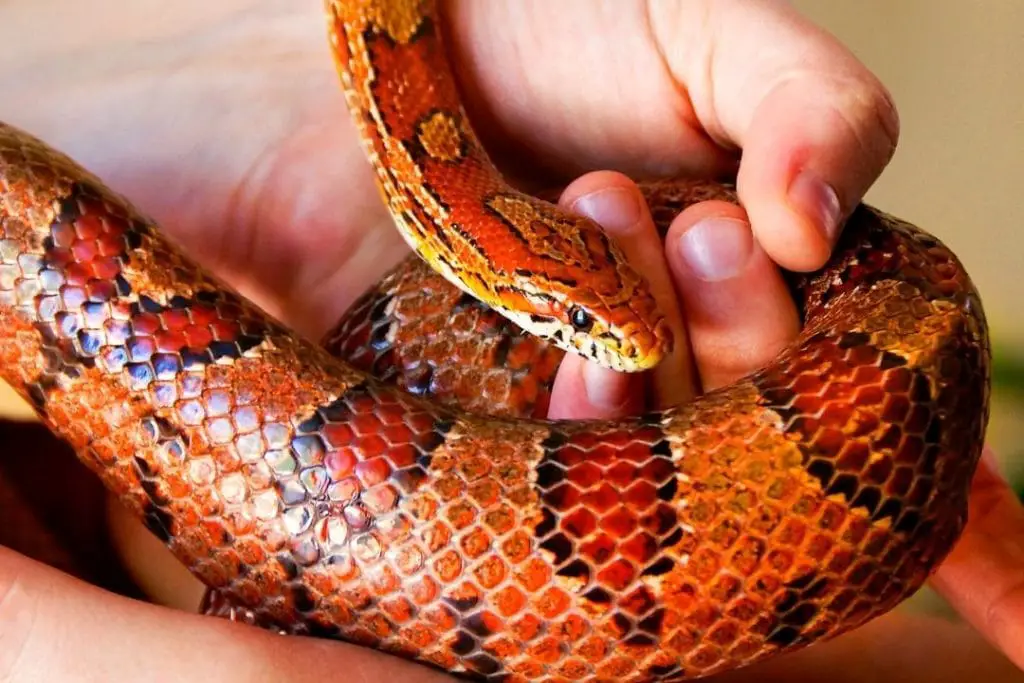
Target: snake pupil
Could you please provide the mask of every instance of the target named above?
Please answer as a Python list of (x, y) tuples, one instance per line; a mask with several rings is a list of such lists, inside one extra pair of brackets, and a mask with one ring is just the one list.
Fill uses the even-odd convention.
[(581, 332), (586, 332), (592, 327), (594, 322), (590, 314), (581, 307), (577, 306), (570, 310), (569, 316), (571, 323), (575, 329)]

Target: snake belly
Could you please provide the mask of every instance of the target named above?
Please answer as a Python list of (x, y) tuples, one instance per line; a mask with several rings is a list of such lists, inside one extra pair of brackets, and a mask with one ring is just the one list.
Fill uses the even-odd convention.
[[(41, 417), (198, 578), (215, 590), (224, 610), (276, 631), (343, 639), (479, 678), (495, 680), (679, 680), (737, 668), (838, 635), (890, 610), (919, 587), (950, 550), (965, 523), (967, 494), (988, 419), (990, 345), (979, 297), (958, 259), (936, 237), (865, 205), (855, 210), (827, 267), (795, 282), (806, 325), (799, 338), (771, 364), (734, 384), (672, 409), (614, 421), (548, 422), (539, 419), (547, 378), (561, 353), (514, 330), (424, 329), (411, 304), (433, 295), (432, 319), (486, 319), (491, 309), (462, 299), (465, 291), (415, 262), (405, 264), (369, 292), (329, 339), (346, 361), (293, 333), (198, 267), (137, 210), (74, 162), (22, 131), (0, 124), (0, 376), (32, 402)], [(492, 414), (458, 394), (472, 371), (493, 377)], [(727, 189), (679, 185), (683, 204)], [(425, 351), (447, 343), (449, 349), (486, 349), (472, 358)], [(536, 391), (523, 399), (524, 381)]]

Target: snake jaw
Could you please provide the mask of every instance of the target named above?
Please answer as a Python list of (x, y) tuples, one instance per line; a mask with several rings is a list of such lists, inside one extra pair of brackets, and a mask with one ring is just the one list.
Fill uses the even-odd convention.
[[(673, 341), (672, 333), (664, 319), (659, 317), (655, 325), (648, 326), (630, 317), (624, 325), (615, 321), (622, 316), (609, 311), (578, 306), (565, 306), (538, 308), (526, 311), (514, 309), (497, 304), (491, 307), (531, 335), (545, 339), (564, 351), (578, 355), (609, 369), (630, 373), (646, 371), (658, 365), (671, 350)], [(573, 318), (581, 309), (587, 316), (587, 325), (574, 324)]]

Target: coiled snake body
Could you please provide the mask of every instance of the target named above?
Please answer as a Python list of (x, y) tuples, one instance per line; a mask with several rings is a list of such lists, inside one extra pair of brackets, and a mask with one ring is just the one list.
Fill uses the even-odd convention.
[[(285, 632), (347, 639), (458, 672), (498, 680), (654, 680), (698, 677), (752, 663), (846, 631), (892, 608), (917, 589), (948, 552), (965, 522), (967, 493), (988, 418), (989, 350), (984, 315), (975, 290), (957, 258), (934, 237), (864, 205), (855, 210), (828, 266), (794, 285), (806, 322), (801, 336), (775, 362), (735, 384), (677, 408), (618, 421), (551, 423), (540, 420), (562, 347), (630, 371), (652, 366), (671, 342), (646, 286), (596, 227), (511, 190), (497, 175), (465, 122), (434, 26), (432, 8), (417, 2), (327, 2), (332, 40), (351, 107), (388, 203), (403, 234), (433, 269), (413, 257), (364, 295), (321, 347), (299, 338), (195, 266), (142, 215), (73, 162), (21, 131), (0, 124), (0, 373), (34, 404), (44, 420), (215, 594), (207, 610)], [(669, 181), (644, 188), (659, 216), (709, 196), (733, 198), (727, 186)]]

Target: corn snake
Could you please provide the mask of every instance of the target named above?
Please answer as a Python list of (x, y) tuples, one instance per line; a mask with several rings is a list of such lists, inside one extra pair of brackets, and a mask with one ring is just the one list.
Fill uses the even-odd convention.
[[(516, 297), (477, 280), (473, 293), (503, 305), (479, 305), (417, 261), (406, 262), (361, 299), (326, 342), (346, 363), (294, 335), (195, 267), (140, 214), (72, 162), (18, 130), (0, 127), (0, 368), (93, 469), (216, 592), (217, 610), (281, 631), (345, 638), (441, 666), (492, 678), (641, 680), (695, 677), (729, 669), (845, 631), (891, 608), (916, 589), (947, 552), (964, 522), (966, 492), (987, 420), (988, 342), (978, 295), (956, 258), (932, 237), (866, 206), (856, 211), (828, 267), (795, 283), (807, 322), (802, 337), (777, 362), (731, 387), (670, 411), (607, 423), (550, 424), (521, 416), (542, 414), (546, 378), (561, 353), (511, 328), (490, 309), (516, 304), (557, 318), (567, 345), (587, 352), (591, 332), (627, 330), (651, 350), (643, 364), (654, 363), (664, 339), (639, 280), (621, 263), (602, 297), (587, 297), (588, 274), (548, 278), (550, 289)], [(429, 85), (418, 103), (402, 88), (372, 95), (389, 139), (366, 127), (368, 148), (400, 227), (428, 260), (462, 266), (472, 257), (427, 231), (439, 221), (424, 208), (462, 200), (471, 227), (493, 185), (458, 177), (452, 167), (472, 159), (478, 173), (491, 173), (467, 132), (444, 76), (429, 72), (412, 81)], [(334, 2), (332, 35), (340, 60), (382, 68), (383, 79), (409, 84), (402, 66), (416, 61), (400, 48), (441, 52), (419, 5)], [(645, 188), (656, 208), (716, 196), (734, 199), (727, 187), (681, 183)], [(490, 212), (508, 224), (557, 222), (540, 206), (504, 189)], [(375, 77), (368, 69), (345, 84), (358, 121), (368, 121), (369, 104), (352, 93)], [(568, 254), (587, 227), (568, 218), (557, 224)], [(619, 261), (609, 243), (574, 250), (607, 266)], [(413, 145), (407, 123), (426, 123), (432, 133)], [(411, 183), (408, 174), (431, 158), (444, 162)], [(573, 325), (573, 300), (586, 303), (586, 325)], [(533, 381), (535, 395), (523, 400), (523, 378)], [(511, 250), (507, 276), (524, 255)], [(524, 280), (552, 273), (541, 263)], [(616, 304), (602, 309), (610, 295), (628, 290)], [(466, 414), (461, 405), (502, 416)], [(453, 342), (449, 330), (473, 331)], [(487, 235), (460, 235), (468, 245)]]

